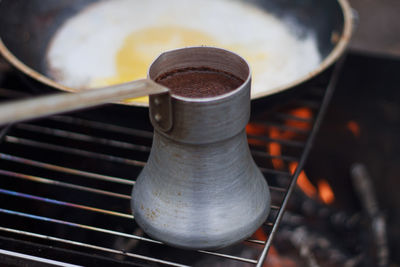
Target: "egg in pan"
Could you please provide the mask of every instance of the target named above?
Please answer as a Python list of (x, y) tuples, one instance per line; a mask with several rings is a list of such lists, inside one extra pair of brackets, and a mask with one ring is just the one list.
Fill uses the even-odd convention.
[[(80, 89), (101, 87), (125, 82), (146, 77), (148, 67), (157, 56), (164, 51), (183, 47), (204, 45), (221, 47), (238, 53), (249, 62), (253, 73), (252, 96), (265, 92), (292, 82), (317, 68), (321, 60), (315, 37), (310, 33), (301, 37), (286, 26), (282, 21), (268, 13), (244, 1), (223, 0), (106, 0), (96, 2), (65, 22), (52, 39), (47, 53), (48, 75), (58, 82), (66, 86)], [(130, 99), (129, 101), (139, 105), (146, 105), (148, 98)]]

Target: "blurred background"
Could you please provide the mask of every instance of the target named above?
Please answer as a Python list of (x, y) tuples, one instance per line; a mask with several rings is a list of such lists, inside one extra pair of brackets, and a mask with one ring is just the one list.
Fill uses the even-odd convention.
[[(400, 228), (400, 199), (397, 192), (400, 182), (400, 93), (399, 89), (400, 81), (399, 75), (400, 65), (400, 0), (348, 0), (358, 15), (358, 24), (351, 42), (347, 59), (338, 85), (311, 155), (305, 168), (308, 175), (318, 177), (329, 176), (328, 180), (336, 190), (337, 202), (344, 201), (343, 206), (359, 205), (358, 200), (350, 200), (343, 197), (352, 190), (352, 169), (357, 163), (365, 166), (373, 182), (373, 187), (376, 193), (380, 212), (387, 221), (390, 250), (390, 266), (399, 266), (400, 260)], [(315, 166), (314, 161), (318, 159), (322, 166)], [(345, 183), (345, 187), (339, 187), (340, 183)], [(349, 194), (357, 195), (353, 192)]]
[(396, 0), (349, 0), (350, 4), (359, 13), (359, 23), (351, 44), (351, 48), (361, 51), (393, 55), (400, 56), (400, 22), (399, 18), (400, 10), (400, 1)]

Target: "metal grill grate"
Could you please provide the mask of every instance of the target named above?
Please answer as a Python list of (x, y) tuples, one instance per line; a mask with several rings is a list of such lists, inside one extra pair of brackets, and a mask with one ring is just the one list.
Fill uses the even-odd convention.
[[(70, 266), (64, 262), (87, 265), (153, 265), (186, 266), (200, 262), (229, 261), (261, 266), (265, 259), (281, 220), (290, 195), (294, 188), (335, 87), (341, 64), (337, 64), (334, 70), (330, 70), (324, 77), (302, 89), (302, 94), (284, 104), (253, 114), (249, 128), (270, 129), (293, 133), (290, 138), (281, 138), (249, 130), (248, 135), (253, 157), (268, 181), (272, 196), (271, 215), (262, 227), (268, 239), (262, 239), (257, 235), (235, 246), (219, 251), (187, 251), (170, 248), (148, 237), (134, 224), (130, 209), (130, 194), (135, 178), (145, 164), (151, 146), (152, 134), (146, 127), (129, 128), (82, 117), (85, 112), (52, 117), (42, 120), (14, 125), (2, 131), (0, 149), (0, 246), (6, 250), (0, 252), (0, 260), (15, 258), (28, 262), (52, 264), (49, 260), (56, 260), (59, 265)], [(288, 112), (298, 107), (307, 107), (315, 115), (310, 118), (303, 118)], [(272, 143), (280, 146), (283, 152), (279, 155), (268, 153), (267, 147)], [(273, 167), (273, 160), (278, 160), (287, 167), (278, 169)], [(287, 168), (292, 162), (298, 166), (294, 171)], [(0, 90), (1, 95), (6, 96), (9, 90)], [(17, 256), (9, 251), (24, 253)], [(297, 122), (288, 125), (287, 121)], [(297, 127), (299, 123), (305, 127)]]

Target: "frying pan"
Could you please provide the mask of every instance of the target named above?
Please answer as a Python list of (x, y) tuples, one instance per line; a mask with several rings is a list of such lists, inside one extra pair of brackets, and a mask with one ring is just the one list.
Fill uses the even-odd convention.
[[(0, 52), (6, 59), (20, 71), (39, 83), (40, 87), (72, 92), (77, 90), (61, 85), (45, 75), (46, 71), (46, 52), (52, 38), (65, 21), (78, 13), (96, 0), (0, 0)], [(323, 60), (315, 70), (302, 77), (284, 85), (260, 93), (252, 97), (252, 99), (260, 98), (292, 88), (319, 74), (337, 60), (344, 51), (352, 33), (352, 12), (347, 0), (251, 0), (250, 3), (274, 15), (280, 19), (298, 34), (313, 33), (316, 37), (319, 52)], [(143, 103), (134, 103), (130, 105), (143, 105)]]

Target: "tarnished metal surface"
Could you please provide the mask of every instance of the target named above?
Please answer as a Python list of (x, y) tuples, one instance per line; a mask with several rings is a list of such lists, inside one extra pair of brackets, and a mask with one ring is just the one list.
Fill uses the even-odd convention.
[[(166, 135), (170, 138), (180, 142), (198, 144), (215, 142), (236, 135), (243, 130), (249, 119), (250, 115), (250, 88), (251, 78), (249, 66), (241, 57), (233, 53), (223, 49), (208, 47), (193, 47), (191, 48), (179, 49), (167, 52), (160, 55), (149, 68), (148, 77), (153, 80), (161, 74), (180, 68), (193, 67), (204, 67), (204, 66), (234, 74), (245, 82), (241, 87), (225, 95), (209, 98), (190, 98), (174, 95), (172, 97), (172, 107), (173, 127)], [(151, 117), (153, 125), (157, 130), (158, 126)], [(151, 110), (155, 108), (152, 103)]]
[(247, 142), (245, 127), (249, 119), (250, 107), (250, 71), (245, 61), (238, 56), (221, 49), (200, 47), (168, 52), (155, 61), (150, 69), (150, 78), (155, 78), (162, 69), (190, 66), (205, 66), (228, 71), (246, 81), (242, 86), (227, 94), (211, 98), (199, 99), (180, 97), (172, 95), (172, 110), (174, 123), (170, 132), (165, 133), (155, 129), (153, 144), (148, 162), (137, 180), (133, 190), (132, 203), (135, 219), (147, 234), (168, 244), (182, 248), (199, 249), (214, 249), (226, 246), (249, 237), (266, 219), (270, 208), (270, 195), (267, 183), (252, 159)]

